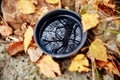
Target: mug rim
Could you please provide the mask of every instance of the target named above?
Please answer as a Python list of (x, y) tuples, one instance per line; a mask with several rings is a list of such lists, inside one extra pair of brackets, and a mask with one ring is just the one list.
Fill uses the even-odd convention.
[[(63, 58), (68, 57), (74, 55), (77, 51), (81, 50), (80, 49), (84, 44), (86, 40), (87, 36), (87, 32), (88, 31), (84, 32), (83, 31), (81, 20), (81, 16), (79, 15), (75, 12), (71, 10), (62, 9), (59, 9), (51, 11), (46, 14), (39, 20), (38, 21), (36, 25), (35, 24), (34, 33), (34, 39), (36, 44), (37, 42), (37, 45), (43, 52), (44, 53), (56, 58)], [(36, 33), (39, 31), (40, 33), (40, 30), (38, 30), (38, 24), (39, 26), (40, 22), (44, 21), (47, 17), (54, 17), (50, 15), (54, 15), (57, 11), (57, 13), (61, 11), (62, 11), (61, 14), (63, 12), (65, 15), (64, 11), (65, 12), (71, 13), (68, 15), (74, 17), (74, 16), (78, 18), (76, 19), (81, 21), (79, 21), (80, 25), (79, 27), (81, 27), (82, 31), (81, 29), (82, 33), (81, 37), (82, 36), (81, 42), (77, 47), (77, 48), (73, 50), (73, 51), (66, 54), (52, 54), (43, 49), (40, 45), (39, 39), (36, 37), (39, 36), (39, 33)], [(70, 15), (70, 14), (74, 14), (75, 15)], [(42, 27), (41, 25), (40, 29)], [(66, 15), (67, 15), (67, 14), (66, 13)], [(38, 34), (38, 35), (37, 36), (37, 34)]]

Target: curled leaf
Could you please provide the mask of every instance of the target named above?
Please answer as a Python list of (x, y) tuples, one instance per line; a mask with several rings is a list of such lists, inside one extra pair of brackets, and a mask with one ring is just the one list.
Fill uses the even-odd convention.
[(23, 41), (19, 41), (21, 42), (15, 42), (8, 45), (7, 50), (9, 55), (12, 56), (16, 54), (20, 51), (24, 50)]
[(33, 32), (33, 28), (30, 26), (29, 26), (24, 35), (24, 49), (26, 53), (28, 47), (30, 44), (32, 40)]
[(86, 67), (89, 66), (89, 63), (87, 59), (83, 54), (80, 54), (78, 55), (73, 59), (71, 64), (69, 68), (69, 71), (73, 71), (84, 72), (85, 70), (85, 72), (89, 71), (89, 68)]
[(40, 68), (40, 72), (42, 73), (47, 77), (52, 78), (56, 77), (55, 72), (57, 75), (61, 75), (59, 64), (54, 61), (51, 56), (45, 55), (38, 61), (39, 62), (35, 64)]

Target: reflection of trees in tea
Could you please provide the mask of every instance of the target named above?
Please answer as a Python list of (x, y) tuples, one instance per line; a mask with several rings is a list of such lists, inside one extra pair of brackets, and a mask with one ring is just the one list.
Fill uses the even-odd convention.
[(45, 30), (44, 30), (42, 35), (41, 38), (42, 43), (46, 50), (51, 53), (58, 54), (65, 53), (63, 54), (71, 52), (78, 47), (81, 41), (81, 37), (79, 36), (81, 36), (80, 29), (79, 25), (75, 22), (71, 20), (63, 19), (59, 19), (61, 20), (57, 20), (48, 25)]

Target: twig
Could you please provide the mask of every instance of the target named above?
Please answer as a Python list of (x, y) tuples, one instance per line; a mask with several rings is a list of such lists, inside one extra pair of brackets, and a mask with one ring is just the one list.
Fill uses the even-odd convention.
[(116, 17), (108, 17), (104, 19), (100, 20), (100, 22), (106, 22), (114, 20), (120, 20), (120, 16)]
[(91, 58), (92, 64), (92, 80), (96, 80), (95, 75), (95, 65), (94, 67), (95, 59), (93, 58)]
[(102, 30), (106, 32), (110, 32), (116, 34), (120, 34), (120, 32), (118, 31), (112, 30), (100, 29), (98, 30)]

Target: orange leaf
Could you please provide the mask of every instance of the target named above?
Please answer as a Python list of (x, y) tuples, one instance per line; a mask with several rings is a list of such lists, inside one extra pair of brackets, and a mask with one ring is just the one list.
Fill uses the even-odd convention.
[(24, 50), (23, 41), (19, 41), (21, 42), (15, 42), (8, 45), (7, 50), (10, 56), (12, 56), (16, 54), (20, 51)]
[(103, 67), (109, 62), (100, 61), (98, 61), (96, 62), (99, 67)]
[(87, 59), (83, 54), (80, 54), (78, 55), (73, 59), (71, 64), (69, 68), (70, 71), (76, 71), (81, 72), (85, 71), (85, 72), (89, 71), (89, 68), (86, 67), (89, 66), (89, 63)]
[(42, 73), (47, 77), (52, 78), (56, 77), (55, 72), (57, 75), (61, 75), (59, 64), (54, 61), (51, 56), (47, 55), (45, 55), (38, 61), (39, 62), (35, 64), (40, 68), (40, 72)]
[(28, 47), (30, 44), (32, 40), (33, 33), (33, 29), (30, 25), (24, 35), (24, 49), (26, 53)]
[(114, 62), (108, 62), (108, 63), (105, 68), (106, 69), (110, 72), (112, 72), (117, 75), (120, 76), (120, 73)]
[(93, 58), (101, 61), (107, 61), (108, 55), (107, 57), (106, 48), (103, 44), (101, 39), (95, 39), (91, 44), (89, 48), (88, 54), (87, 54), (89, 58)]
[(29, 47), (28, 49), (28, 53), (30, 57), (31, 62), (37, 62), (42, 55), (42, 51), (38, 48), (34, 47)]
[(11, 27), (2, 25), (2, 27), (0, 24), (0, 34), (3, 36), (8, 36), (13, 33), (13, 31)]
[(90, 29), (95, 27), (99, 22), (98, 17), (100, 17), (96, 14), (90, 14), (86, 13), (82, 15), (82, 20), (83, 30), (86, 31)]

